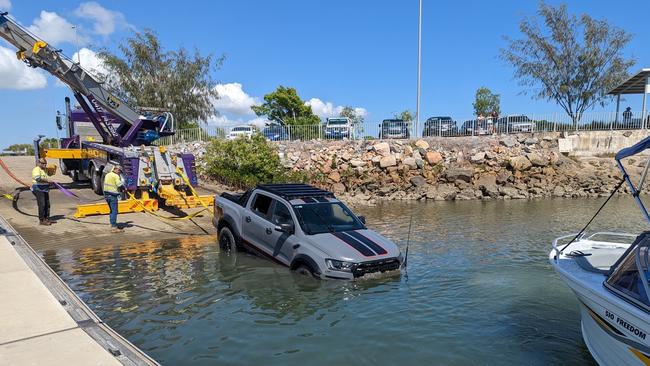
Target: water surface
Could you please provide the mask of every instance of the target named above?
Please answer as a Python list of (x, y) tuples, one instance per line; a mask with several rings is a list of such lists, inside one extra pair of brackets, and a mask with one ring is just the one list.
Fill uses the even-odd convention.
[[(212, 236), (178, 241), (154, 242), (66, 251), (43, 251), (46, 261), (104, 321), (163, 364), (230, 365), (344, 364), (357, 365), (497, 364), (504, 365), (594, 364), (581, 338), (577, 300), (547, 264), (547, 254), (553, 237), (579, 230), (605, 199), (558, 199), (534, 201), (395, 203), (357, 209), (357, 213), (367, 215), (368, 225), (405, 248), (412, 216), (408, 274), (350, 282), (312, 280), (297, 275), (273, 263), (249, 255), (221, 253)], [(592, 225), (594, 229), (638, 232), (646, 227), (631, 198), (615, 198)]]

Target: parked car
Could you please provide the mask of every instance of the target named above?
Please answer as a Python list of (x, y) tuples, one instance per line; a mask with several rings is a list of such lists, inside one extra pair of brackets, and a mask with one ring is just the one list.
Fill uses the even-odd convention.
[(289, 139), (289, 134), (287, 130), (284, 126), (277, 124), (272, 124), (265, 127), (262, 131), (262, 133), (267, 140), (272, 141), (281, 141)]
[(463, 123), (460, 129), (459, 133), (463, 135), (484, 135), (489, 133), (488, 121), (484, 119), (480, 120), (476, 119), (474, 120), (468, 120)]
[(409, 139), (410, 133), (409, 129), (410, 123), (400, 119), (385, 119), (380, 126), (380, 133), (379, 138)]
[(365, 226), (365, 217), (356, 215), (330, 192), (305, 184), (264, 184), (240, 194), (223, 193), (215, 198), (213, 223), (217, 227), (219, 244), (225, 250), (247, 250), (286, 266), (302, 274), (323, 278), (342, 279), (353, 279), (372, 273), (398, 270), (402, 265), (403, 257), (397, 245)]
[(227, 137), (227, 139), (233, 140), (241, 136), (248, 138), (252, 137), (252, 136), (255, 131), (255, 130), (253, 126), (246, 125), (244, 126), (236, 126), (231, 129)]
[(430, 117), (425, 121), (423, 129), (423, 136), (427, 137), (430, 136), (452, 136), (458, 134), (458, 128), (455, 121), (450, 117)]
[(518, 132), (535, 132), (536, 128), (535, 122), (524, 115), (513, 115), (504, 117), (498, 119), (497, 124), (497, 130), (500, 132), (505, 132), (509, 133)]
[(324, 129), (324, 135), (325, 139), (340, 139), (347, 138), (349, 139), (354, 138), (354, 127), (352, 122), (349, 118), (345, 117), (338, 118), (327, 118), (326, 123)]

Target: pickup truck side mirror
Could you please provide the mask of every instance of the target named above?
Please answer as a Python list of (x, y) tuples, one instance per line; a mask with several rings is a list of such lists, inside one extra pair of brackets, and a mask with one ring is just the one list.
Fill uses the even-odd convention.
[(366, 217), (364, 216), (358, 216), (359, 219), (365, 226), (366, 222)]
[(282, 223), (284, 224), (277, 225), (275, 228), (275, 230), (279, 232), (283, 232), (289, 234), (293, 234), (295, 233), (295, 229), (294, 224), (290, 223)]

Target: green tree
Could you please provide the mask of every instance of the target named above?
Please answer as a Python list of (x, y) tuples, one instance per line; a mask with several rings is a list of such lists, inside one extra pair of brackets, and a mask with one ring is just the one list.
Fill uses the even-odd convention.
[(295, 88), (280, 86), (276, 90), (264, 96), (264, 103), (258, 106), (251, 107), (257, 116), (266, 116), (269, 120), (292, 125), (307, 125), (320, 124), (320, 118), (313, 114), (311, 106), (307, 105), (299, 96)]
[(32, 144), (13, 144), (9, 146), (4, 150), (19, 153), (25, 153), (25, 155), (34, 155), (34, 148)]
[(103, 60), (111, 75), (101, 75), (114, 90), (116, 95), (130, 105), (151, 108), (156, 108), (171, 112), (177, 122), (176, 128), (196, 127), (198, 121), (205, 121), (214, 114), (213, 100), (219, 96), (214, 88), (216, 84), (211, 74), (222, 64), (223, 56), (216, 59), (211, 55), (203, 56), (197, 49), (193, 53), (181, 48), (175, 51), (168, 51), (164, 49), (155, 33), (151, 29), (136, 33), (119, 46), (120, 56), (104, 49), (98, 56)]
[(471, 105), (473, 105), (475, 115), (478, 116), (480, 115), (487, 116), (491, 115), (493, 113), (500, 114), (500, 96), (491, 92), (491, 90), (485, 87), (481, 87), (476, 91), (475, 98), (475, 102)]
[(56, 138), (46, 138), (42, 140), (41, 141), (41, 146), (45, 148), (58, 148), (59, 146), (59, 140)]
[[(565, 5), (554, 7), (541, 2), (538, 11), (538, 18), (524, 18), (519, 24), (523, 39), (508, 39), (508, 47), (501, 50), (501, 57), (515, 69), (515, 76), (527, 90), (533, 90), (533, 98), (554, 101), (561, 106), (572, 119), (574, 126), (579, 122), (583, 112), (598, 104), (604, 105), (606, 92), (627, 78), (627, 71), (636, 61), (622, 56), (623, 49), (633, 37), (621, 29), (611, 25), (604, 20), (596, 20), (585, 14), (579, 17), (569, 14)], [(543, 22), (543, 26), (539, 25), (539, 20)]]
[(412, 112), (408, 110), (405, 110), (398, 114), (395, 114), (394, 117), (396, 119), (400, 119), (407, 122), (412, 121), (413, 121), (414, 117)]
[(354, 124), (362, 124), (364, 121), (364, 117), (358, 114), (357, 113), (353, 107), (349, 106), (344, 106), (339, 115), (341, 117), (346, 117), (350, 119)]
[(208, 146), (205, 157), (207, 175), (213, 179), (229, 185), (243, 188), (252, 187), (259, 183), (288, 182), (306, 182), (306, 177), (292, 171), (281, 164), (276, 145), (266, 141), (263, 135), (256, 133), (250, 139), (242, 137), (232, 140), (226, 140), (216, 139)]

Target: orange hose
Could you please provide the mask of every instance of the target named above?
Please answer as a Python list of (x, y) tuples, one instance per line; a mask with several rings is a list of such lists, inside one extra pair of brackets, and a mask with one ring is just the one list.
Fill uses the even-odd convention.
[(9, 169), (1, 158), (0, 159), (0, 166), (13, 180), (22, 185), (28, 188), (30, 188), (30, 185), (27, 184), (15, 176)]

